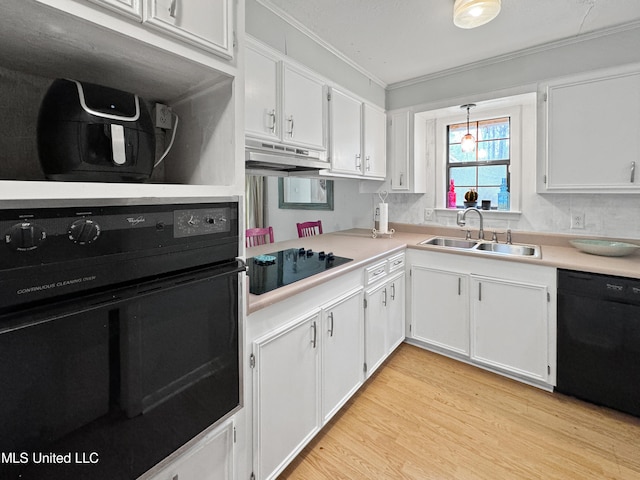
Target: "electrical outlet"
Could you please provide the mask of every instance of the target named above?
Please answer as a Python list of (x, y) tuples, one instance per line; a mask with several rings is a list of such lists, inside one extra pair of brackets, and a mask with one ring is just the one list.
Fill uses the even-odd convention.
[(570, 228), (573, 229), (584, 229), (585, 227), (585, 216), (584, 212), (572, 212), (571, 215), (571, 224)]
[(430, 208), (425, 208), (424, 211), (424, 219), (425, 221), (429, 221), (433, 220), (434, 213), (434, 209)]
[(171, 108), (163, 104), (156, 103), (155, 108), (155, 124), (156, 128), (167, 129), (172, 129), (172, 117)]

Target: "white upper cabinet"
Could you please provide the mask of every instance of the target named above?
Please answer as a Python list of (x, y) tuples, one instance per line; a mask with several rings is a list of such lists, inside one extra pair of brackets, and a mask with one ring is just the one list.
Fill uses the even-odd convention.
[(390, 190), (395, 193), (427, 193), (427, 165), (429, 157), (435, 155), (434, 129), (435, 123), (434, 119), (427, 120), (409, 111), (391, 113), (389, 121), (390, 135), (389, 155), (390, 171)]
[(263, 52), (259, 52), (248, 46), (245, 51), (245, 133), (250, 136), (272, 140), (278, 140), (280, 135), (279, 120), (281, 116), (279, 104), (280, 97), (278, 88), (279, 82), (279, 60)]
[(640, 189), (640, 137), (640, 67), (636, 66), (633, 70), (604, 71), (547, 84), (546, 166), (539, 188), (541, 192), (618, 193), (637, 193)]
[(142, 20), (143, 13), (142, 12), (142, 0), (89, 0), (93, 3), (99, 4), (118, 12), (126, 15), (137, 20)]
[(318, 151), (326, 151), (324, 82), (309, 72), (281, 60), (277, 55), (259, 47), (249, 44), (246, 49), (245, 80), (245, 132), (248, 137), (257, 139), (283, 143)]
[(325, 150), (324, 133), (324, 84), (319, 80), (289, 65), (283, 64), (283, 142), (321, 150)]
[[(144, 18), (146, 23), (184, 41), (227, 58), (233, 58), (233, 45), (231, 37), (232, 27), (232, 15), (231, 0), (146, 0), (146, 6)], [(112, 3), (117, 0), (111, 0)]]
[(384, 112), (336, 88), (331, 88), (329, 96), (329, 124), (331, 173), (337, 175), (352, 176), (383, 180), (386, 175), (386, 116)]
[(367, 104), (363, 104), (363, 109), (364, 131), (363, 150), (364, 160), (363, 167), (365, 176), (385, 177), (386, 173), (386, 116), (384, 112), (375, 108)]
[(362, 132), (361, 128), (362, 102), (332, 87), (330, 97), (330, 149), (331, 171), (335, 173), (354, 174), (360, 175), (362, 171), (362, 163), (361, 140)]

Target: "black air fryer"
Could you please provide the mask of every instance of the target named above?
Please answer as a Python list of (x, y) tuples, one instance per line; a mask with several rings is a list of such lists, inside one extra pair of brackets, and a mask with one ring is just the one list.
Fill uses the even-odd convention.
[(64, 181), (138, 182), (147, 180), (151, 175), (155, 158), (155, 140), (154, 129), (148, 109), (137, 95), (98, 85), (71, 80), (56, 79), (45, 95), (40, 108), (37, 131), (39, 160), (48, 179)]

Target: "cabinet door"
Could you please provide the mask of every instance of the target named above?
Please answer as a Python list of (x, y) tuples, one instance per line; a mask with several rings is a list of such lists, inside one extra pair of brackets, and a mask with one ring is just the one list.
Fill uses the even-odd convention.
[(279, 63), (277, 59), (247, 47), (245, 61), (245, 131), (247, 135), (272, 140), (278, 140), (280, 133), (281, 113), (278, 107), (280, 99), (278, 93), (278, 71)]
[(274, 333), (254, 341), (255, 368), (254, 373), (254, 432), (256, 447), (255, 464), (257, 479), (271, 478), (278, 474), (284, 467), (318, 431), (320, 426), (319, 354), (320, 344), (320, 319), (318, 313), (290, 324)]
[(325, 125), (324, 104), (324, 84), (315, 78), (285, 64), (283, 72), (283, 101), (282, 138), (283, 142), (319, 150), (326, 150), (324, 123)]
[(151, 478), (155, 480), (194, 479), (203, 480), (233, 480), (233, 422), (229, 421), (204, 437), (205, 438), (179, 458), (176, 462)]
[(364, 151), (364, 175), (367, 176), (383, 178), (386, 176), (386, 117), (385, 113), (372, 107), (364, 103), (363, 108)]
[(640, 73), (626, 73), (607, 77), (582, 79), (571, 83), (553, 85), (548, 88), (547, 161), (547, 190), (581, 191), (591, 193), (602, 191), (616, 192), (637, 191), (640, 187), (640, 134)]
[(361, 102), (335, 89), (331, 89), (330, 114), (331, 170), (336, 173), (357, 174), (362, 174), (363, 164), (361, 148), (362, 133), (361, 129), (362, 107)]
[(516, 375), (546, 382), (548, 378), (548, 299), (546, 286), (527, 284), (492, 278), (472, 275), (471, 308), (471, 357), (474, 361), (512, 373)]
[(137, 20), (142, 20), (142, 9), (141, 0), (89, 0), (92, 2), (126, 15)]
[(231, 59), (233, 55), (230, 37), (231, 27), (231, 15), (230, 0), (147, 0), (147, 9), (145, 15), (145, 21), (152, 26), (199, 47), (216, 53)]
[(327, 422), (355, 391), (362, 383), (364, 379), (364, 342), (363, 293), (360, 289), (323, 310), (322, 347), (322, 401), (323, 423)]
[(462, 273), (439, 270), (416, 265), (412, 265), (411, 288), (411, 337), (434, 346), (440, 349), (452, 352), (467, 357), (469, 353), (469, 337), (468, 276)]
[(405, 276), (404, 273), (391, 279), (387, 282), (388, 288), (388, 312), (387, 327), (387, 354), (393, 351), (405, 340)]
[(365, 352), (366, 374), (367, 378), (375, 371), (386, 357), (387, 353), (387, 332), (388, 290), (386, 284), (383, 284), (366, 291), (365, 296), (366, 301), (365, 318)]
[(391, 117), (391, 150), (390, 154), (391, 168), (391, 189), (398, 192), (409, 191), (410, 131), (410, 112), (395, 113)]

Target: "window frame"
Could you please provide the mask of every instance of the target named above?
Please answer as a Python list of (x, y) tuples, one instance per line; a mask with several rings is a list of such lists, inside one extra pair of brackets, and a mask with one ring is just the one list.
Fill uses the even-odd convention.
[[(511, 117), (511, 129), (510, 150), (511, 162), (509, 167), (510, 185), (510, 210), (505, 212), (501, 211), (491, 210), (491, 214), (502, 215), (511, 213), (520, 214), (523, 193), (522, 174), (526, 166), (530, 171), (531, 175), (535, 177), (537, 130), (537, 92), (531, 92), (512, 96), (479, 102), (475, 101), (474, 117), (478, 119), (496, 117)], [(447, 126), (456, 123), (466, 123), (466, 111), (461, 111), (459, 105), (437, 110), (421, 112), (420, 117), (427, 119), (435, 119), (435, 169), (432, 180), (434, 187), (433, 205), (437, 209), (452, 211), (457, 209), (447, 209), (446, 196), (448, 190), (446, 165), (447, 161)], [(459, 104), (466, 103), (474, 99), (461, 99)], [(526, 125), (526, 130), (522, 127)]]
[[(478, 192), (481, 187), (485, 187), (488, 185), (478, 185), (478, 168), (489, 166), (507, 166), (506, 178), (508, 191), (511, 192), (511, 176), (510, 171), (512, 152), (511, 146), (513, 121), (511, 115), (507, 116), (475, 118), (468, 123), (476, 125), (474, 138), (476, 138), (476, 161), (450, 162), (451, 143), (450, 142), (450, 126), (467, 126), (467, 121), (461, 122), (450, 123), (446, 125), (445, 158), (445, 185), (448, 193), (451, 178), (450, 174), (452, 169), (461, 168), (475, 167), (476, 171), (476, 182), (475, 186), (467, 186), (474, 189)], [(478, 144), (503, 139), (509, 140), (509, 154), (507, 159), (497, 160), (477, 160)], [(509, 136), (500, 138), (485, 140), (478, 140), (479, 135), (480, 123), (487, 123), (496, 120), (506, 120), (509, 124)], [(457, 198), (456, 205), (459, 209), (464, 199)], [(491, 206), (491, 210), (497, 210), (497, 202)], [(490, 186), (500, 187), (500, 184)], [(449, 204), (445, 198), (445, 205)], [(460, 143), (453, 143), (454, 146)], [(482, 200), (479, 197), (478, 201)]]

